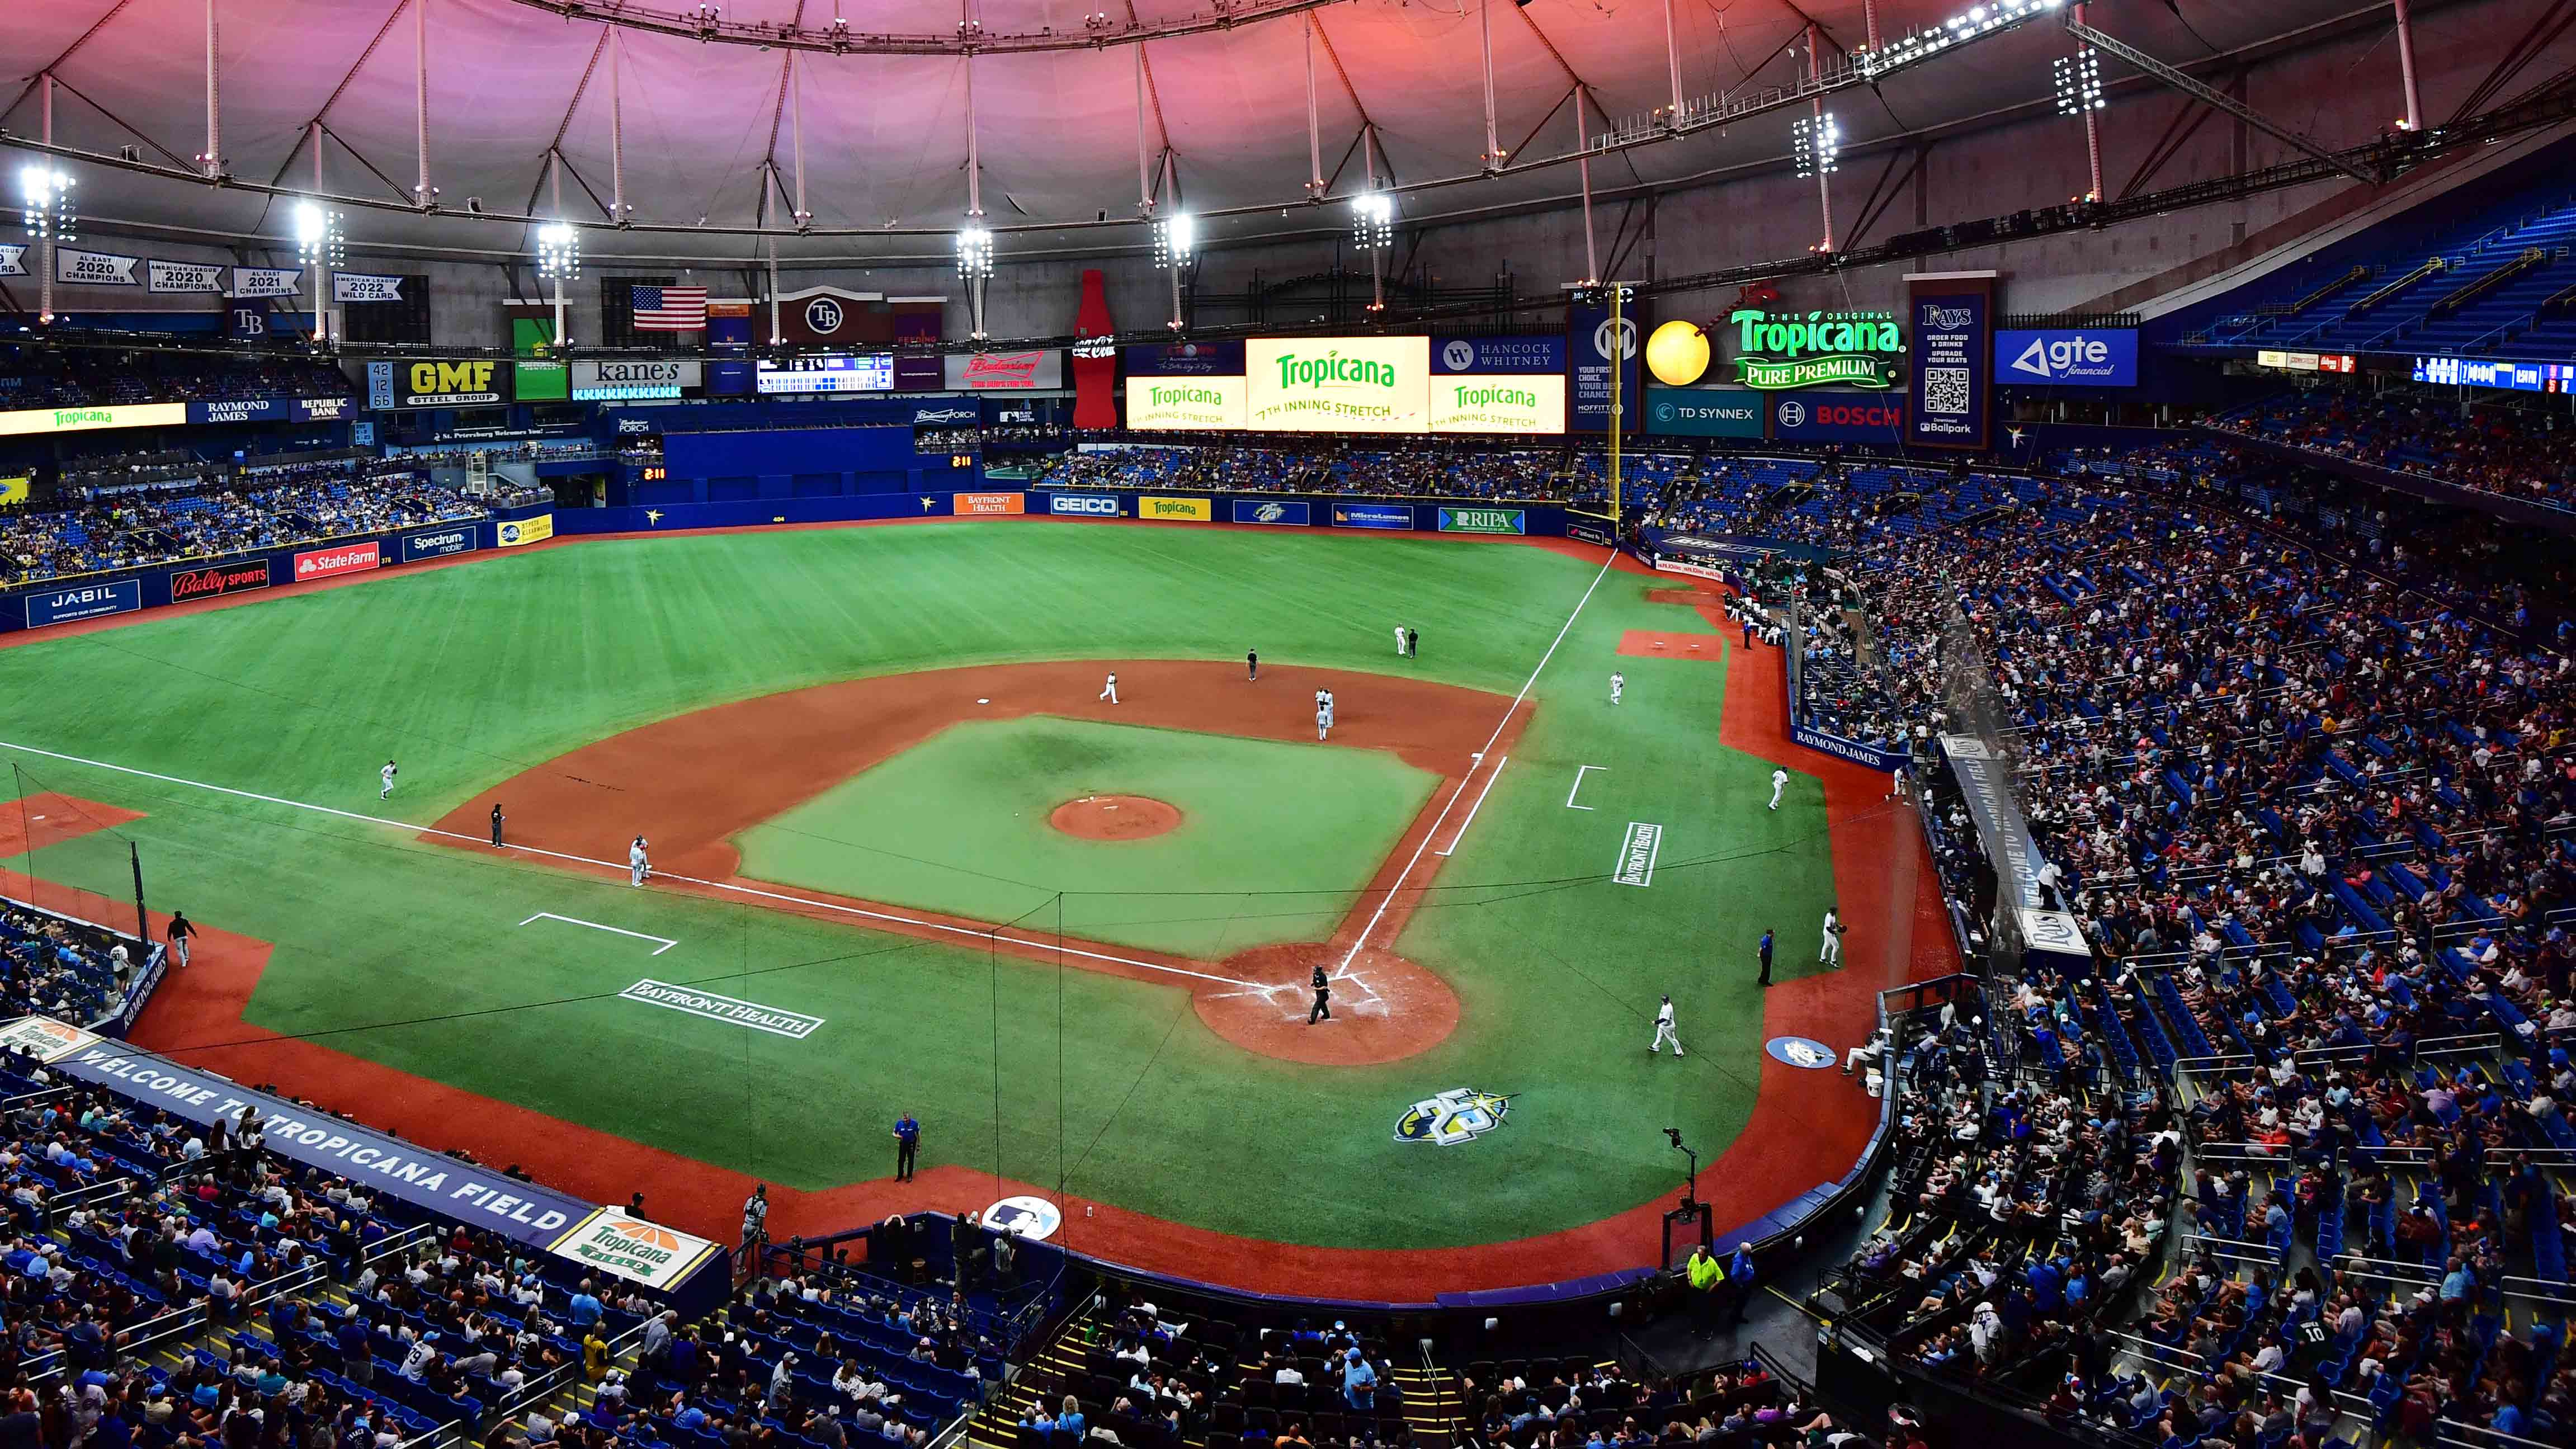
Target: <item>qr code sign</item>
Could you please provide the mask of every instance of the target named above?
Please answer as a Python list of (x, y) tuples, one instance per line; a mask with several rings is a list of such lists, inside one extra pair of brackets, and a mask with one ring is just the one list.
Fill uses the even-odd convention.
[(1971, 390), (1971, 370), (1964, 368), (1925, 368), (1923, 374), (1923, 409), (1929, 413), (1962, 415), (1970, 412)]

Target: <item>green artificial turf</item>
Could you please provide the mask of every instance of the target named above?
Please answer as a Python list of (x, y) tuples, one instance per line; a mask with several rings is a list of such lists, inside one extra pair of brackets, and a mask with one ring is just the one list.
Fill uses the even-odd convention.
[[(737, 837), (745, 873), (756, 878), (991, 922), (1021, 922), (1095, 940), (1212, 959), (1255, 945), (1325, 938), (1396, 843), (1438, 781), (1384, 751), (1276, 742), (1036, 716), (953, 727)], [(1094, 793), (1144, 795), (1180, 809), (1182, 825), (1156, 838), (1107, 842), (1077, 840), (1048, 824), (1056, 806)]]
[[(1495, 1241), (1578, 1225), (1636, 1205), (1675, 1184), (1668, 1124), (1713, 1155), (1749, 1112), (1761, 1058), (1751, 938), (1779, 925), (1783, 978), (1794, 976), (1832, 880), (1817, 786), (1799, 776), (1782, 812), (1766, 812), (1768, 766), (1719, 747), (1723, 664), (1613, 657), (1621, 630), (1699, 628), (1689, 612), (1644, 602), (1647, 579), (1609, 574), (1531, 686), (1535, 718), (1399, 950), (1452, 980), (1465, 1004), (1459, 1031), (1428, 1054), (1380, 1068), (1317, 1070), (1248, 1055), (1201, 1027), (1183, 991), (723, 903), (576, 878), (533, 862), (419, 843), (409, 831), (0, 748), (25, 773), (0, 788), (54, 789), (148, 812), (146, 820), (36, 853), (39, 876), (123, 896), (129, 838), (140, 846), (156, 906), (278, 943), (248, 1015), (259, 1025), (787, 1185), (813, 1188), (885, 1174), (883, 1122), (909, 1107), (927, 1123), (923, 1160), (991, 1170), (1209, 1228), (1298, 1243), (1408, 1247)], [(1294, 532), (966, 522), (587, 543), (0, 650), (0, 740), (361, 814), (423, 823), (529, 766), (635, 725), (739, 698), (859, 676), (974, 663), (1188, 656), (1411, 674), (1513, 696), (1596, 580), (1597, 564), (1538, 548)], [(812, 1037), (792, 1041), (615, 998), (646, 975), (825, 1017)], [(1506, 1126), (1458, 1148), (1395, 1143), (1392, 1124), (1410, 1102), (1461, 1085), (1516, 1094)], [(1251, 823), (1277, 860), (1237, 857), (1225, 882), (1345, 883), (1384, 853), (1374, 837), (1318, 861), (1273, 821)], [(1661, 823), (1667, 837), (1650, 887), (1603, 882), (1629, 821)], [(1645, 1055), (1656, 995), (1678, 1002), (1688, 1064)], [(681, 941), (658, 958), (638, 941), (526, 917), (547, 910)], [(1382, 832), (1422, 798), (1420, 777), (1403, 772), (1401, 797), (1352, 826)], [(1420, 659), (1394, 659), (1386, 635), (1399, 622), (1422, 631)], [(1220, 946), (1265, 929), (1228, 904)], [(379, 806), (375, 766), (400, 758), (401, 789)], [(1626, 672), (1626, 703), (1605, 704), (1610, 670)]]

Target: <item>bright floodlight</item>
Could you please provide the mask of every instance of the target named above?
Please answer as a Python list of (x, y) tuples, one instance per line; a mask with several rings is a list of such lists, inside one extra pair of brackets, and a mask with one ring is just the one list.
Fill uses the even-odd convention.
[(1806, 178), (1820, 174), (1830, 174), (1838, 170), (1840, 135), (1838, 124), (1831, 112), (1825, 112), (1819, 116), (1799, 119), (1793, 126), (1793, 147), (1798, 177)]
[(28, 234), (40, 240), (49, 239), (68, 242), (76, 239), (73, 233), (74, 215), (71, 200), (72, 179), (62, 170), (40, 163), (30, 163), (20, 172), (20, 187), (24, 210), (23, 222)]
[(578, 277), (580, 265), (579, 229), (558, 220), (540, 226), (537, 232), (537, 269), (540, 277), (549, 279)]
[(990, 231), (978, 225), (960, 229), (956, 236), (957, 268), (962, 279), (972, 280), (990, 278), (993, 268), (993, 239)]
[(1353, 200), (1354, 243), (1361, 251), (1381, 250), (1391, 245), (1393, 208), (1391, 195), (1378, 191), (1368, 191), (1355, 196)]
[(1156, 267), (1173, 267), (1189, 262), (1195, 250), (1195, 219), (1186, 213), (1178, 213), (1157, 221), (1154, 228), (1155, 262)]
[(2057, 104), (2061, 116), (2077, 117), (2091, 111), (2104, 109), (2108, 104), (2103, 92), (2098, 55), (2091, 46), (2083, 46), (2075, 55), (2057, 58), (2052, 65)]
[(309, 265), (318, 264), (337, 269), (345, 259), (345, 239), (339, 214), (311, 200), (302, 200), (297, 203), (292, 212), (293, 233), (297, 244), (299, 261)]

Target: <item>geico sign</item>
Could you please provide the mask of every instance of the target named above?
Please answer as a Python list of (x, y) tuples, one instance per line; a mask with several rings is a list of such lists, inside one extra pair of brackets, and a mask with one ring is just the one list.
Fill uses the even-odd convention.
[(1054, 495), (1051, 499), (1051, 512), (1062, 515), (1118, 516), (1122, 510), (1116, 498), (1095, 496)]
[(492, 393), (496, 364), (488, 361), (422, 362), (412, 364), (408, 372), (409, 392), (416, 397), (466, 396)]

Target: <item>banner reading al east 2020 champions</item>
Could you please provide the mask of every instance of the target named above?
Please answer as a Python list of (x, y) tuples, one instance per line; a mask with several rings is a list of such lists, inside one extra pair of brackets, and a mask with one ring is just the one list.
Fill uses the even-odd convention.
[(1429, 337), (1251, 339), (1246, 343), (1247, 426), (1253, 430), (1421, 433), (1429, 430)]

